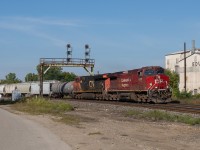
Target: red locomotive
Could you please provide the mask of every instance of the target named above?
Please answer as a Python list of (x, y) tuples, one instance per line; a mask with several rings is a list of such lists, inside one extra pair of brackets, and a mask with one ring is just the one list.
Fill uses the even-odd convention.
[(74, 87), (71, 89), (73, 98), (82, 99), (89, 99), (110, 100), (116, 100), (125, 99), (132, 100), (140, 102), (153, 102), (157, 103), (164, 102), (171, 100), (171, 91), (169, 85), (169, 77), (164, 74), (164, 68), (157, 66), (152, 66), (148, 67), (144, 67), (137, 69), (121, 72), (109, 73), (92, 76), (83, 76), (79, 77), (73, 82), (70, 84)]

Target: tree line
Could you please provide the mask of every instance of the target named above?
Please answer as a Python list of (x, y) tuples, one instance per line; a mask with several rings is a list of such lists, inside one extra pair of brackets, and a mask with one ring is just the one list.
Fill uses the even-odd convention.
[[(76, 76), (74, 73), (70, 72), (64, 72), (62, 68), (60, 67), (51, 67), (45, 74), (44, 73), (43, 80), (57, 80), (63, 82), (68, 82), (73, 80), (77, 77)], [(17, 77), (15, 73), (10, 73), (6, 75), (4, 80), (1, 81), (2, 84), (19, 83), (20, 83), (23, 81), (18, 78)], [(40, 69), (39, 64), (36, 68), (37, 72), (38, 72), (37, 74), (33, 73), (27, 73), (24, 80), (25, 82), (38, 81), (39, 81), (39, 73)], [(44, 70), (48, 69), (47, 68), (45, 65)]]

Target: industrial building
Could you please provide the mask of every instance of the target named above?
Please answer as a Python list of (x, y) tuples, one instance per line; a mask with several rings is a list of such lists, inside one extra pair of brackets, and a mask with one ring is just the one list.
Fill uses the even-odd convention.
[(179, 82), (179, 90), (182, 91), (192, 92), (192, 94), (200, 94), (200, 49), (195, 48), (195, 41), (193, 41), (192, 48), (188, 50), (188, 49), (183, 50), (173, 53), (165, 55), (165, 68), (175, 72), (179, 74), (180, 81)]

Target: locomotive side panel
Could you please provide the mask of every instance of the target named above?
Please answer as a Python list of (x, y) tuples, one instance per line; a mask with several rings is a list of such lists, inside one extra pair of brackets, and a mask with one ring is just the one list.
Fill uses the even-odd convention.
[(85, 77), (81, 77), (79, 82), (80, 84), (81, 90), (87, 92), (101, 92), (104, 87), (104, 79), (100, 78), (98, 77), (100, 76), (83, 76)]
[(134, 70), (132, 71), (127, 73), (123, 73), (115, 75), (115, 79), (114, 77), (113, 80), (111, 76), (110, 82), (111, 80), (110, 85), (110, 90), (129, 91), (134, 91), (132, 92), (139, 91), (144, 91), (146, 86), (146, 82), (144, 77), (142, 75), (142, 71), (140, 72), (137, 71), (139, 70)]
[(138, 91), (136, 92), (140, 91), (144, 91), (146, 86), (145, 76), (144, 78), (143, 74), (143, 70), (141, 69), (139, 70), (134, 70), (130, 72), (132, 75), (132, 84), (131, 82), (132, 86), (132, 90), (134, 91)]

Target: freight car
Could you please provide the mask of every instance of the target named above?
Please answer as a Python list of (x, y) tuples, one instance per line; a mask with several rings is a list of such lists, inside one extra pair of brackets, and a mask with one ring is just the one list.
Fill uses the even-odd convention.
[(122, 99), (131, 100), (139, 102), (149, 102), (160, 103), (167, 102), (171, 100), (171, 96), (172, 94), (169, 85), (169, 77), (164, 74), (164, 68), (157, 66), (150, 66), (148, 67), (144, 67), (137, 69), (121, 72), (109, 73), (92, 76), (83, 76), (79, 77), (73, 82), (66, 84), (69, 87), (71, 87), (69, 91), (67, 91), (73, 98), (80, 99), (89, 99), (110, 100), (118, 100)]
[(51, 97), (58, 98), (63, 98), (65, 93), (66, 93), (66, 89), (65, 89), (67, 82), (62, 83), (64, 82), (58, 82), (53, 84), (52, 83), (51, 90)]
[[(13, 92), (17, 90), (19, 93), (20, 91), (21, 96), (26, 97), (37, 95), (41, 94), (40, 93), (40, 83), (38, 82), (23, 82), (23, 83), (5, 84), (1, 84), (0, 87), (0, 93), (2, 97), (7, 98), (12, 97)], [(60, 97), (64, 97), (62, 96), (66, 93), (64, 89), (65, 89), (65, 84), (67, 83), (61, 83), (57, 81), (53, 80), (51, 81), (47, 81), (43, 82), (43, 96)]]

